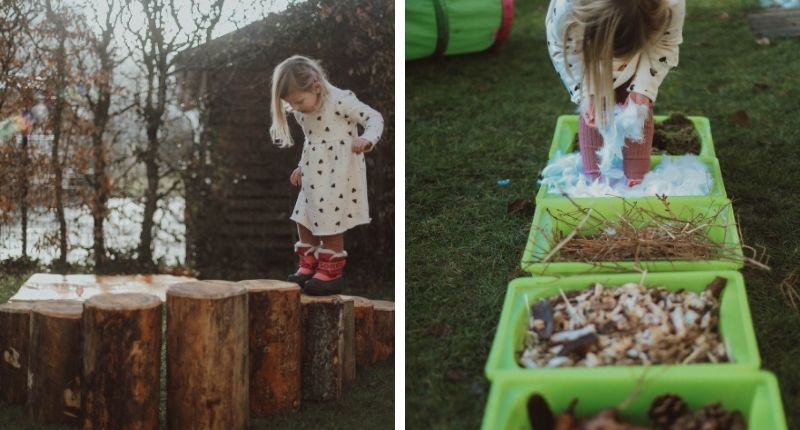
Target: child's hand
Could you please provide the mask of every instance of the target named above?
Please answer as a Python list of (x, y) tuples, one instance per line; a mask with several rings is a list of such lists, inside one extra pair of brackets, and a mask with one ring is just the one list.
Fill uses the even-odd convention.
[(358, 137), (353, 140), (352, 147), (352, 153), (359, 154), (369, 150), (372, 146), (372, 143), (365, 139)]
[(595, 120), (595, 114), (594, 107), (593, 96), (589, 96), (587, 107), (584, 113), (584, 122), (590, 127), (596, 127)]
[(630, 102), (640, 105), (651, 106), (652, 102), (647, 96), (634, 92), (630, 92), (627, 97), (625, 104), (626, 107)]
[(302, 181), (302, 176), (300, 167), (297, 167), (292, 173), (290, 177), (290, 182), (293, 186), (297, 187), (301, 185)]

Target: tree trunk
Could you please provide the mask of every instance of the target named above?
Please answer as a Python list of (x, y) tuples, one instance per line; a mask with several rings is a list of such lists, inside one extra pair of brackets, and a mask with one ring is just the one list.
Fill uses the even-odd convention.
[(303, 295), (301, 299), (304, 329), (303, 334), (304, 347), (303, 352), (302, 382), (303, 398), (311, 400), (335, 400), (341, 397), (343, 373), (344, 345), (344, 308), (342, 299), (337, 296), (327, 296), (315, 297)]
[(20, 201), (22, 244), (22, 257), (28, 257), (27, 250), (28, 210), (28, 193), (29, 183), (28, 179), (29, 169), (29, 162), (30, 164), (28, 147), (29, 145), (28, 135), (26, 132), (22, 137), (21, 152), (22, 150), (19, 173), (20, 189)]
[(186, 429), (229, 430), (246, 429), (249, 423), (248, 344), (248, 292), (243, 286), (203, 282), (191, 282), (170, 286), (167, 294), (167, 428), (171, 430), (182, 430)]
[(356, 379), (356, 347), (355, 332), (354, 309), (354, 299), (340, 296), (343, 301), (343, 321), (344, 325), (343, 344), (344, 348), (342, 366), (343, 364), (343, 382), (347, 383)]
[(370, 300), (362, 297), (354, 296), (341, 296), (344, 298), (348, 298), (352, 297), (354, 301), (354, 317), (356, 348), (356, 362), (358, 366), (368, 366), (372, 364), (373, 360), (373, 330), (374, 320), (373, 316), (374, 306)]
[(121, 429), (126, 430), (157, 429), (159, 424), (160, 366), (162, 315), (161, 301), (157, 296), (135, 293), (103, 294), (92, 297), (85, 302), (84, 333), (84, 358), (83, 367), (84, 389), (83, 409), (84, 415), (83, 430)]
[[(109, 180), (106, 173), (106, 153), (102, 138), (103, 131), (95, 131), (93, 138), (94, 166), (94, 190), (92, 198), (93, 234), (93, 247), (96, 269), (100, 272), (104, 271), (106, 260), (106, 253), (104, 235), (104, 222), (108, 212), (107, 207), (109, 188)], [(102, 121), (103, 130), (105, 128), (105, 121)]]
[(250, 409), (253, 414), (261, 416), (296, 410), (300, 408), (301, 390), (301, 361), (302, 346), (301, 289), (297, 284), (263, 279), (240, 282), (248, 289), (249, 298), (250, 378)]
[(154, 266), (152, 254), (153, 231), (154, 225), (154, 215), (157, 209), (159, 178), (159, 171), (157, 162), (158, 146), (157, 129), (152, 131), (148, 129), (148, 148), (145, 152), (145, 161), (147, 185), (145, 193), (145, 204), (138, 253), (139, 260), (145, 269), (151, 270)]
[(28, 390), (27, 381), (29, 354), (30, 317), (33, 303), (25, 302), (18, 303), (8, 303), (0, 305), (0, 353), (2, 353), (2, 362), (0, 362), (0, 403), (5, 403), (17, 405), (24, 405), (27, 399)]
[(34, 306), (31, 319), (30, 344), (28, 408), (33, 421), (45, 423), (78, 425), (80, 421), (81, 409), (82, 339), (81, 318), (83, 305), (78, 302), (64, 300), (38, 303)]
[(374, 361), (378, 361), (386, 359), (392, 356), (394, 352), (394, 302), (378, 300), (373, 300), (374, 310), (374, 320), (373, 333), (375, 338), (373, 355)]

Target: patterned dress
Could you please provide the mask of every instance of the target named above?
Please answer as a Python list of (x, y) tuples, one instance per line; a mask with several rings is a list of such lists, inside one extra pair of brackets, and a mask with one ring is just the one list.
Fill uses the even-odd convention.
[(352, 92), (328, 85), (328, 93), (317, 110), (310, 113), (293, 112), (294, 117), (303, 129), (305, 141), (299, 166), (302, 174), (301, 189), (290, 219), (309, 229), (315, 236), (328, 236), (342, 233), (358, 225), (371, 222), (367, 198), (366, 169), (364, 154), (353, 154), (352, 149), (353, 140), (358, 136), (358, 124), (365, 128), (361, 137), (375, 145), (383, 132), (383, 119), (380, 113), (360, 101)]

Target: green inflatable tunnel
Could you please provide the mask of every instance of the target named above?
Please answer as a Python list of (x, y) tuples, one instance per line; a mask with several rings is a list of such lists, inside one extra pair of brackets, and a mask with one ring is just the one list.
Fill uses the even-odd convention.
[(445, 55), (478, 52), (502, 44), (506, 39), (510, 31), (513, 18), (513, 0), (405, 0), (405, 56), (407, 61), (435, 55)]

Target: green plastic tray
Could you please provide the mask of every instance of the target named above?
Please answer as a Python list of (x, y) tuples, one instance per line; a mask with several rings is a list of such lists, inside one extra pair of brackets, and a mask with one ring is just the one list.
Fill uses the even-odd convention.
[(664, 394), (676, 394), (685, 400), (693, 413), (708, 403), (719, 402), (726, 408), (740, 411), (746, 418), (749, 429), (787, 430), (777, 380), (771, 373), (763, 371), (748, 371), (732, 373), (716, 370), (692, 374), (680, 373), (673, 368), (649, 374), (642, 380), (632, 377), (619, 378), (601, 374), (567, 375), (538, 375), (530, 374), (499, 378), (493, 382), (484, 415), (482, 426), (483, 430), (506, 429), (530, 429), (526, 405), (529, 397), (535, 393), (543, 395), (554, 414), (564, 412), (572, 400), (577, 398), (576, 416), (589, 417), (607, 408), (619, 407), (629, 396), (633, 399), (620, 413), (621, 417), (641, 425), (648, 425), (647, 412), (653, 399)]
[[(571, 153), (578, 150), (575, 144), (575, 137), (578, 133), (579, 119), (578, 115), (560, 115), (557, 120), (554, 136), (548, 156), (551, 160), (558, 150), (563, 154)], [(708, 118), (700, 116), (688, 116), (687, 118), (692, 122), (697, 130), (700, 137), (700, 156), (716, 157)], [(668, 118), (666, 115), (657, 115), (653, 118), (657, 124)]]
[[(564, 218), (564, 214), (577, 212), (576, 206), (567, 199), (549, 199), (536, 207), (531, 229), (521, 262), (522, 269), (532, 274), (557, 276), (568, 274), (631, 271), (642, 269), (653, 272), (718, 270), (737, 270), (743, 266), (742, 249), (734, 213), (730, 201), (726, 199), (711, 200), (707, 205), (699, 205), (695, 202), (679, 198), (668, 199), (671, 212), (681, 219), (689, 219), (699, 214), (710, 216), (717, 213), (716, 226), (710, 228), (709, 235), (716, 243), (723, 244), (730, 252), (730, 258), (713, 260), (629, 261), (587, 263), (573, 262), (554, 262), (538, 263), (552, 250), (552, 239), (554, 230), (568, 235), (575, 228), (565, 223), (556, 221), (553, 216)], [(667, 214), (667, 210), (661, 202), (650, 200), (642, 201), (615, 199), (595, 199), (582, 208), (592, 208), (596, 215), (612, 220), (632, 206), (643, 208), (659, 214)], [(594, 234), (598, 229), (593, 227), (591, 222), (587, 222), (581, 230), (583, 233)], [(578, 223), (581, 219), (570, 219), (572, 224)]]
[(670, 291), (681, 289), (698, 292), (703, 290), (716, 276), (726, 278), (728, 282), (722, 296), (720, 311), (720, 327), (722, 338), (726, 345), (731, 362), (714, 364), (706, 363), (682, 365), (625, 366), (577, 367), (528, 369), (521, 367), (516, 361), (524, 340), (528, 315), (525, 302), (532, 304), (539, 299), (552, 297), (558, 294), (560, 289), (564, 291), (580, 290), (597, 281), (608, 287), (621, 285), (630, 282), (639, 282), (643, 275), (639, 273), (615, 274), (601, 273), (560, 278), (552, 277), (541, 277), (519, 278), (509, 284), (496, 333), (485, 369), (486, 377), (491, 380), (501, 373), (520, 375), (531, 373), (564, 375), (579, 374), (603, 375), (607, 374), (620, 376), (641, 374), (649, 370), (668, 367), (687, 369), (723, 369), (727, 370), (758, 369), (760, 365), (760, 358), (747, 300), (744, 281), (740, 273), (733, 271), (649, 273), (643, 282), (647, 285), (659, 285)]
[[(713, 181), (709, 194), (704, 196), (670, 196), (671, 199), (677, 197), (694, 200), (698, 204), (708, 203), (709, 198), (727, 198), (718, 160), (714, 157), (704, 156), (700, 156), (697, 158), (708, 167)], [(540, 186), (535, 199), (536, 203), (540, 204), (552, 199), (565, 199), (562, 195), (548, 193), (546, 187)], [(574, 197), (572, 198), (582, 206), (596, 199), (620, 198), (613, 196), (605, 197)], [(657, 155), (651, 157), (651, 170), (656, 166), (660, 164), (665, 157), (672, 157)], [(658, 201), (658, 197), (654, 196), (631, 198), (629, 200), (644, 201), (650, 200), (656, 202)]]

